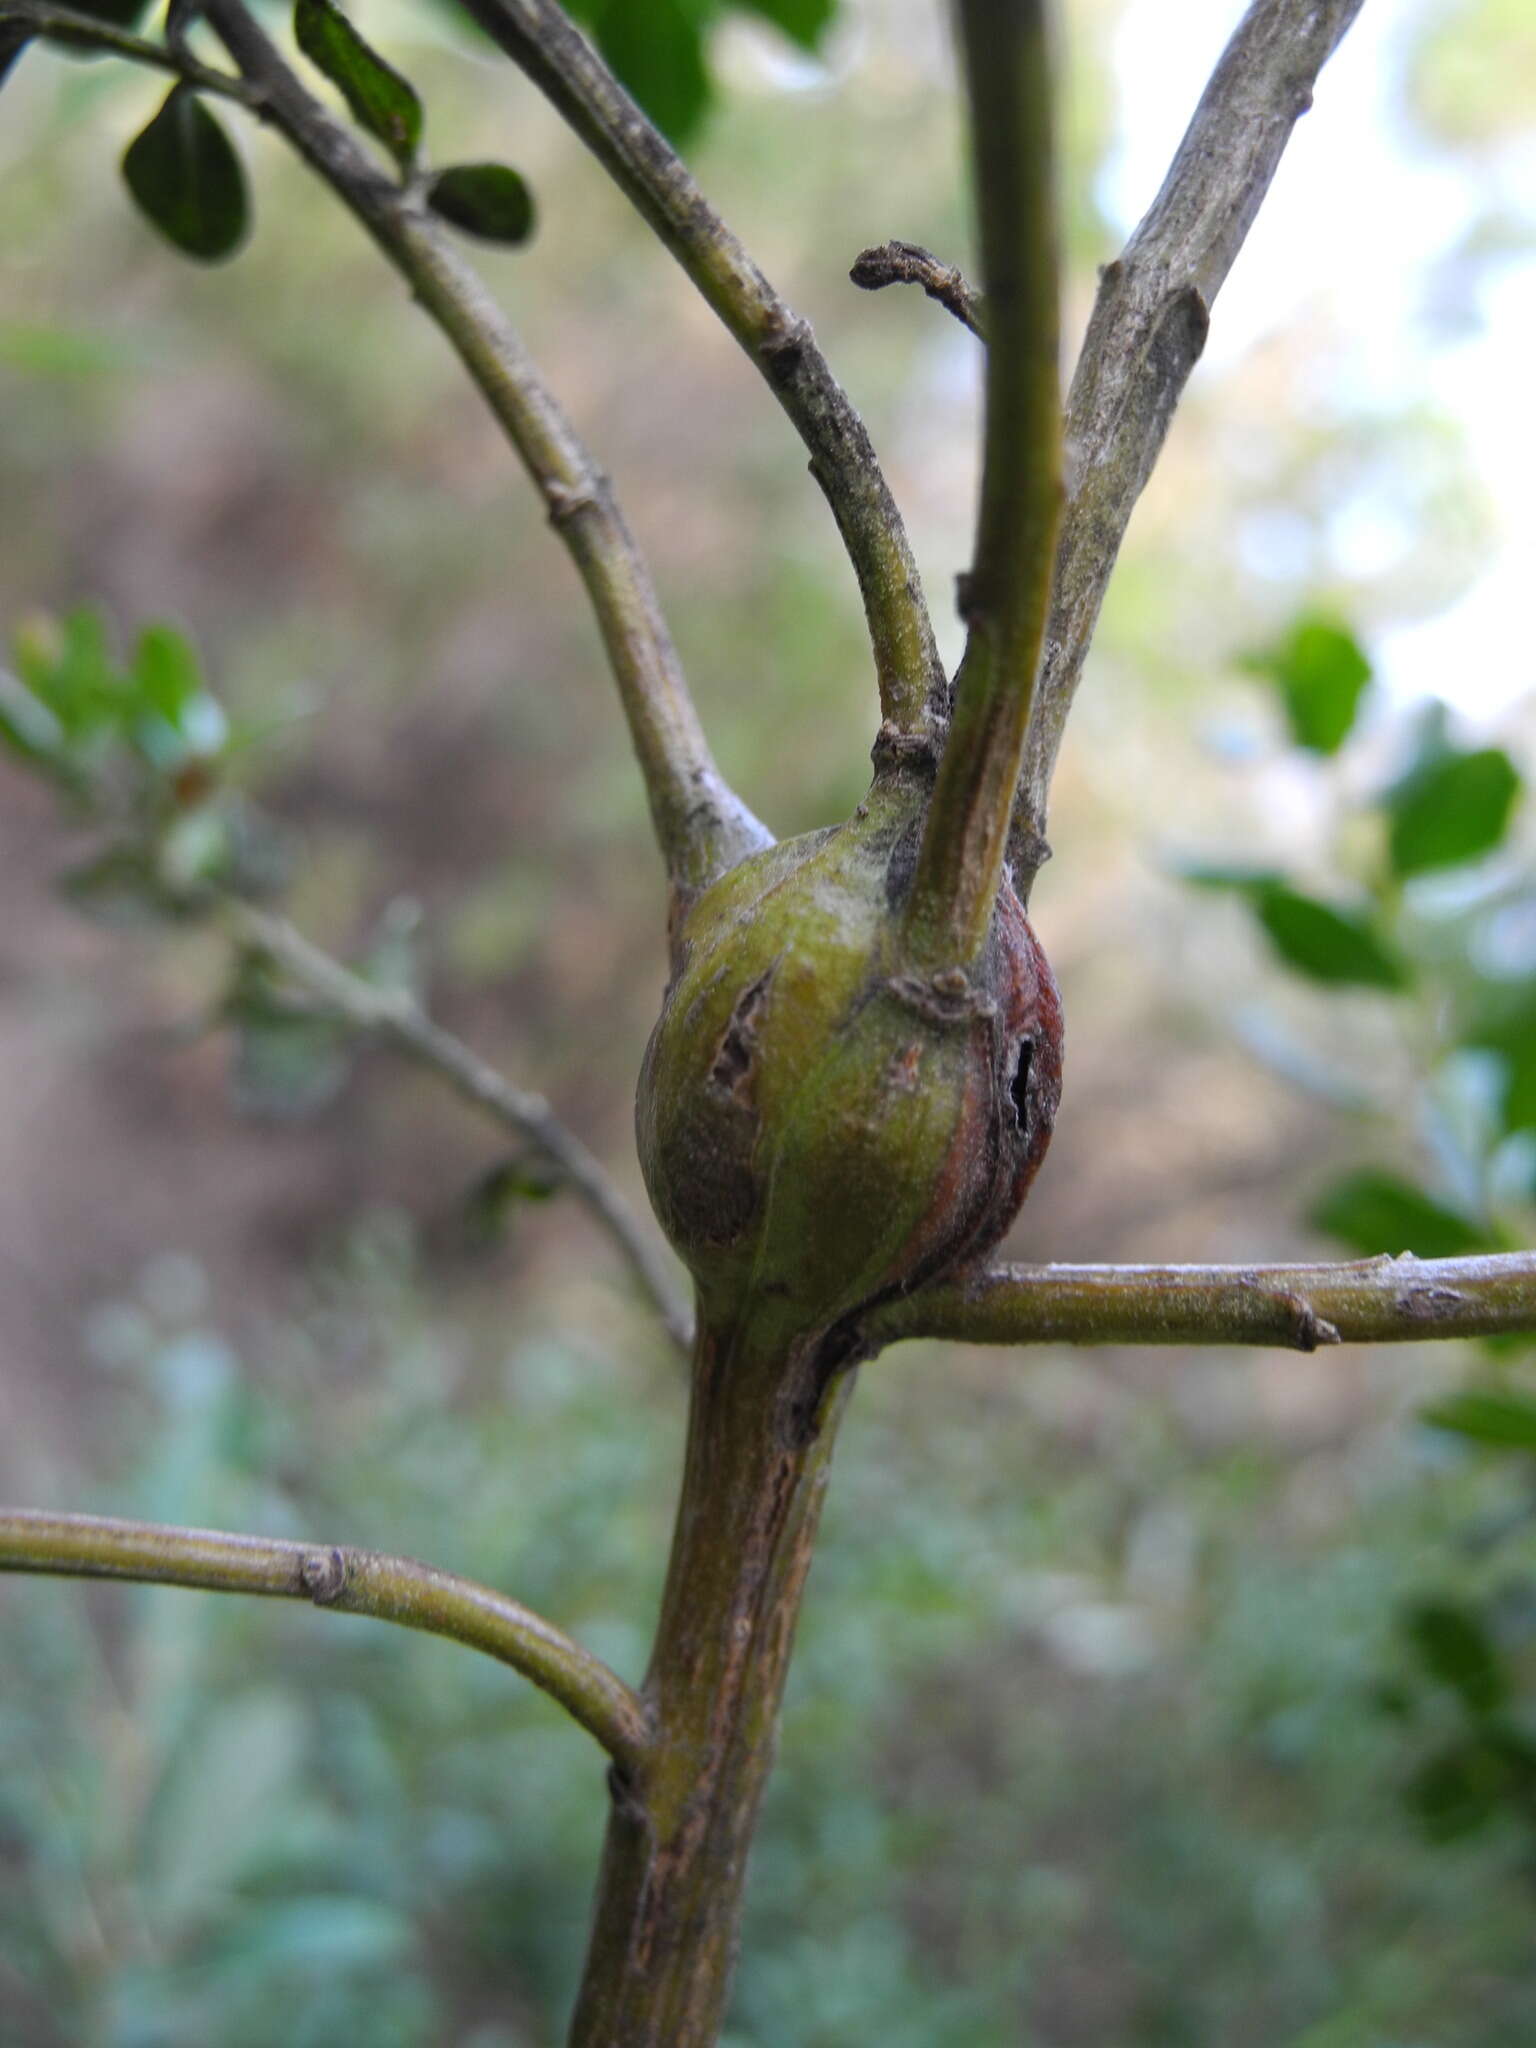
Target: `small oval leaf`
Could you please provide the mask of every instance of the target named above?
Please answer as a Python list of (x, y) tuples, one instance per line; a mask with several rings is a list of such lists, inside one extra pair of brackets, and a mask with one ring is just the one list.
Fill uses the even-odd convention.
[(464, 232), (494, 242), (513, 245), (526, 241), (532, 233), (535, 217), (534, 199), (525, 180), (514, 169), (494, 162), (453, 165), (435, 176), (427, 187), (427, 202), (436, 213)]
[(1360, 699), (1373, 674), (1370, 662), (1352, 633), (1341, 622), (1323, 613), (1304, 614), (1277, 646), (1245, 656), (1242, 665), (1252, 673), (1267, 678), (1278, 688), (1295, 743), (1313, 752), (1330, 755), (1339, 749), (1354, 725)]
[(806, 51), (815, 51), (836, 11), (836, 0), (741, 0), (749, 9), (775, 25), (788, 37)]
[(221, 125), (188, 86), (175, 86), (157, 115), (128, 148), (121, 165), (127, 186), (146, 217), (178, 249), (199, 261), (216, 262), (231, 256), (245, 239), (249, 223), (249, 204), (243, 166)]
[(1462, 1045), (1499, 1053), (1505, 1069), (1499, 1108), (1504, 1130), (1509, 1133), (1536, 1129), (1536, 981), (1489, 991), (1493, 998), (1482, 1015), (1466, 1025), (1460, 1034)]
[(294, 33), (300, 50), (340, 91), (354, 118), (389, 150), (403, 170), (409, 169), (421, 140), (423, 108), (414, 87), (373, 50), (331, 0), (295, 0)]
[(1481, 1716), (1493, 1713), (1506, 1703), (1510, 1689), (1505, 1663), (1481, 1616), (1468, 1606), (1444, 1599), (1423, 1599), (1413, 1604), (1401, 1619), (1406, 1636), (1420, 1663), (1431, 1677), (1458, 1694), (1471, 1713)]
[(585, 0), (578, 13), (592, 26), (599, 49), (619, 79), (649, 117), (675, 145), (683, 143), (697, 131), (711, 100), (711, 83), (705, 57), (706, 10), (688, 0)]
[(1406, 1791), (1407, 1803), (1429, 1841), (1444, 1844), (1461, 1840), (1481, 1830), (1494, 1820), (1509, 1795), (1509, 1775), (1492, 1746), (1475, 1738), (1448, 1744), (1419, 1767)]
[[(76, 0), (71, 11), (123, 30), (133, 29), (147, 9), (148, 0)], [(97, 58), (110, 53), (83, 35), (77, 42), (67, 32), (56, 28), (49, 39), (53, 47), (74, 57)], [(31, 30), (9, 27), (0, 30), (0, 82), (31, 34)]]
[(0, 746), (30, 765), (52, 767), (62, 751), (65, 737), (62, 725), (45, 703), (4, 670), (0, 668)]
[(147, 11), (149, 0), (76, 0), (74, 11), (123, 29), (132, 29)]
[(1421, 1410), (1422, 1419), (1433, 1427), (1494, 1447), (1536, 1453), (1536, 1400), (1516, 1391), (1498, 1387), (1486, 1389), (1471, 1389), (1447, 1397)]
[(1363, 1169), (1335, 1181), (1314, 1205), (1310, 1219), (1313, 1225), (1365, 1256), (1396, 1255), (1407, 1250), (1422, 1258), (1453, 1258), (1489, 1248), (1489, 1234), (1473, 1220), (1437, 1202), (1406, 1181), (1385, 1172)]
[(1259, 920), (1276, 951), (1289, 966), (1321, 984), (1399, 989), (1407, 983), (1406, 966), (1365, 919), (1280, 884), (1266, 884), (1249, 891)]
[(1504, 838), (1521, 786), (1520, 776), (1508, 754), (1497, 747), (1468, 752), (1444, 754), (1415, 772), (1389, 796), (1391, 862), (1398, 877), (1405, 877), (1475, 860), (1494, 850)]
[(202, 690), (201, 672), (196, 652), (187, 638), (167, 623), (159, 622), (145, 627), (140, 633), (134, 653), (133, 676), (144, 705), (179, 730), (188, 707), (198, 697)]

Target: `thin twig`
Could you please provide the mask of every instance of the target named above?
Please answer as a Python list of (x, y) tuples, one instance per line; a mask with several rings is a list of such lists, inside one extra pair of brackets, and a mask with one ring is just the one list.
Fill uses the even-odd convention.
[[(0, 22), (15, 19), (178, 73), (195, 83), (216, 79), (228, 95), (273, 118), (372, 231), (444, 324), (523, 453), (595, 595), (636, 726), (637, 747), (653, 756), (648, 781), (660, 824), (663, 808), (680, 826), (670, 850), (686, 861), (696, 856), (693, 834), (707, 810), (713, 821), (704, 835), (716, 858), (729, 862), (768, 837), (728, 794), (712, 767), (640, 564), (605, 485), (586, 467), (587, 457), (478, 281), (406, 197), (376, 170), (344, 130), (309, 97), (239, 6), (209, 7), (247, 75), (231, 80), (195, 60), (35, 0), (0, 0)], [(258, 948), (354, 1028), (377, 1032), (448, 1079), (461, 1095), (537, 1146), (620, 1245), (677, 1342), (688, 1349), (693, 1318), (659, 1250), (593, 1155), (560, 1124), (541, 1097), (514, 1087), (400, 993), (381, 991), (331, 959), (280, 918), (230, 897), (221, 908), (225, 924), (242, 943)], [(710, 780), (735, 811), (711, 810)], [(687, 757), (694, 740), (705, 765)]]
[(561, 1123), (542, 1096), (516, 1087), (465, 1044), (434, 1022), (405, 990), (376, 987), (313, 944), (287, 920), (232, 896), (219, 900), (217, 919), (238, 945), (260, 955), (350, 1029), (377, 1036), (446, 1081), (460, 1097), (536, 1147), (617, 1244), (678, 1345), (686, 1352), (692, 1343), (693, 1316), (660, 1249), (596, 1157)]
[(1358, 13), (1363, 0), (1255, 0), (1228, 44), (1207, 86), (1158, 196), (1117, 260), (1106, 267), (1071, 386), (1065, 427), (1069, 494), (1060, 529), (1053, 592), (1010, 849), (1021, 897), (1048, 853), (1045, 835), (1050, 779), (1099, 610), (1132, 511), (1151, 473), (1181, 393), (1204, 345), (1212, 305), (1259, 210), (1297, 120), (1310, 107), (1315, 79)]
[(0, 29), (18, 29), (65, 47), (83, 48), (119, 56), (145, 66), (167, 72), (204, 91), (236, 102), (259, 113), (262, 97), (246, 80), (201, 63), (186, 46), (175, 49), (140, 36), (95, 17), (41, 0), (0, 0)]
[(368, 230), (459, 354), (543, 494), (551, 519), (586, 585), (620, 692), (669, 873), (682, 888), (697, 889), (769, 841), (769, 836), (724, 782), (711, 756), (649, 575), (606, 477), (597, 469), (498, 305), (416, 191), (400, 189), (334, 117), (307, 90), (239, 0), (209, 0), (204, 12), (258, 97), (261, 110)]
[(921, 1336), (987, 1344), (1266, 1345), (1305, 1350), (1346, 1342), (1411, 1342), (1516, 1333), (1536, 1335), (1536, 1251), (1425, 1261), (1408, 1254), (1341, 1264), (1248, 1266), (1008, 1266), (925, 1288), (877, 1310), (866, 1325), (869, 1338), (880, 1343)]
[(238, 80), (204, 65), (189, 53), (184, 39), (164, 47), (40, 0), (0, 0), (0, 24), (14, 24), (69, 46), (94, 48), (159, 68), (244, 105), (282, 131), (374, 237), (455, 349), (525, 463), (586, 586), (623, 703), (669, 875), (681, 888), (696, 890), (772, 839), (726, 784), (710, 754), (648, 571), (605, 475), (597, 468), (481, 280), (415, 193), (401, 190), (306, 89), (238, 0), (215, 0), (203, 10), (241, 66)]
[(877, 291), (899, 283), (916, 284), (931, 299), (945, 308), (980, 340), (986, 342), (985, 303), (981, 294), (973, 289), (957, 266), (947, 265), (923, 246), (898, 240), (862, 250), (849, 271), (850, 280), (862, 290)]
[(318, 1607), (365, 1615), (454, 1640), (508, 1664), (557, 1701), (627, 1773), (636, 1771), (646, 1755), (651, 1731), (641, 1700), (609, 1667), (541, 1617), (491, 1589), (416, 1561), (365, 1550), (174, 1527), (114, 1518), (0, 1508), (0, 1571), (125, 1580), (311, 1601)]
[(986, 940), (1001, 877), (1048, 600), (1061, 492), (1058, 273), (1054, 183), (1054, 96), (1047, 0), (960, 0), (958, 12), (971, 116), (973, 171), (989, 329), (981, 493), (972, 569), (961, 582), (961, 611), (970, 630), (949, 733), (930, 805), (903, 921), (906, 952), (915, 965), (942, 970), (971, 962)]
[(909, 542), (864, 424), (822, 356), (808, 323), (787, 307), (738, 239), (708, 203), (689, 171), (554, 0), (462, 0), (468, 12), (543, 92), (634, 204), (765, 378), (809, 451), (812, 472), (829, 502), (860, 584), (876, 665), (883, 716), (901, 733), (920, 733), (944, 707), (945, 683)]

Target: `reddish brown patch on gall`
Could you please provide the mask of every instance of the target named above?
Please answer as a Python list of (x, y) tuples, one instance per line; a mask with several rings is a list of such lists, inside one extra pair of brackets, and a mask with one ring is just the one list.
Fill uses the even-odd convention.
[(920, 1042), (914, 1041), (904, 1047), (892, 1061), (889, 1071), (890, 1085), (895, 1088), (910, 1092), (916, 1089), (920, 1080), (922, 1048)]

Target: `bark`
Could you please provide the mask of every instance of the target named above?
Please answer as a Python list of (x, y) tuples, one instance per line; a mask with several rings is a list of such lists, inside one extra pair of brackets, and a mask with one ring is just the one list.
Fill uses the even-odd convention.
[(710, 2048), (723, 2020), (735, 1958), (749, 1847), (774, 1757), (782, 1696), (838, 1424), (851, 1391), (853, 1373), (829, 1368), (827, 1343), (804, 1339), (787, 1348), (760, 1341), (750, 1326), (719, 1332), (700, 1321), (683, 1483), (659, 1626), (643, 1696), (656, 1733), (639, 1776), (610, 1773), (612, 1804), (587, 1967), (570, 2035), (572, 2048)]

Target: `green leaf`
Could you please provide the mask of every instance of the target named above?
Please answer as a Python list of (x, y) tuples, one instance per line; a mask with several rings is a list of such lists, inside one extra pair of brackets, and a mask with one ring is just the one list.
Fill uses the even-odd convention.
[(64, 731), (57, 717), (34, 693), (4, 671), (0, 669), (0, 745), (30, 765), (52, 766), (64, 743)]
[(1496, 1751), (1484, 1742), (1475, 1739), (1447, 1745), (1419, 1769), (1408, 1788), (1407, 1800), (1427, 1838), (1444, 1843), (1466, 1838), (1494, 1820), (1509, 1791), (1509, 1773)]
[(803, 48), (815, 51), (836, 10), (836, 0), (740, 0), (745, 8), (771, 22)]
[(552, 1161), (537, 1153), (528, 1153), (515, 1156), (492, 1169), (480, 1180), (470, 1198), (478, 1204), (504, 1209), (517, 1201), (544, 1202), (566, 1185), (566, 1177)]
[(134, 27), (148, 9), (149, 0), (78, 0), (75, 11), (120, 28), (127, 29)]
[[(72, 10), (119, 29), (133, 29), (147, 9), (150, 0), (79, 0)], [(0, 83), (2, 83), (12, 64), (31, 38), (31, 31), (21, 28), (7, 27), (0, 30)], [(75, 57), (95, 58), (109, 53), (85, 42), (73, 42), (63, 35), (55, 35), (51, 40), (54, 47)]]
[(1467, 1607), (1445, 1600), (1426, 1599), (1413, 1605), (1404, 1618), (1404, 1629), (1421, 1664), (1433, 1678), (1457, 1693), (1472, 1713), (1482, 1716), (1496, 1712), (1508, 1699), (1509, 1687), (1505, 1664), (1480, 1617)]
[(1296, 890), (1269, 870), (1210, 864), (1191, 864), (1180, 871), (1195, 886), (1231, 890), (1246, 896), (1273, 946), (1286, 963), (1311, 979), (1330, 985), (1359, 985), (1395, 990), (1406, 985), (1408, 973), (1406, 965), (1363, 915), (1332, 906)]
[(1448, 1397), (1421, 1410), (1421, 1419), (1431, 1426), (1494, 1447), (1536, 1452), (1536, 1399), (1500, 1388), (1488, 1390), (1470, 1390)]
[(221, 1013), (235, 1031), (235, 1055), (231, 1081), (233, 1097), (243, 1110), (275, 1119), (298, 1120), (313, 1114), (334, 1099), (348, 1079), (351, 1066), (345, 1029), (301, 998), (290, 994), (264, 957), (255, 951), (241, 951)]
[(1300, 746), (1325, 755), (1336, 752), (1353, 727), (1360, 699), (1373, 674), (1368, 658), (1348, 628), (1330, 616), (1315, 613), (1301, 617), (1277, 646), (1245, 656), (1242, 666), (1274, 683), (1280, 692), (1294, 740)]
[(535, 217), (534, 201), (528, 185), (518, 172), (496, 162), (453, 165), (434, 176), (426, 190), (427, 203), (435, 212), (461, 230), (487, 240), (514, 245), (526, 241), (532, 233)]
[(175, 86), (158, 114), (128, 148), (121, 168), (130, 191), (148, 220), (179, 250), (199, 261), (216, 262), (232, 256), (246, 237), (250, 210), (242, 164), (220, 124), (188, 86)]
[(1507, 1133), (1536, 1129), (1536, 989), (1529, 985), (1517, 991), (1513, 1002), (1497, 1005), (1462, 1031), (1462, 1044), (1499, 1053), (1504, 1063), (1505, 1075), (1500, 1101), (1501, 1120)]
[(343, 1032), (324, 1018), (282, 1017), (240, 1019), (231, 1085), (235, 1101), (244, 1112), (283, 1121), (306, 1119), (334, 1100), (346, 1083), (351, 1070)]
[(339, 89), (356, 121), (387, 147), (403, 170), (408, 170), (419, 146), (423, 121), (422, 105), (415, 89), (368, 45), (332, 0), (295, 0), (294, 33), (301, 52)]
[(1496, 747), (1476, 751), (1442, 754), (1414, 771), (1388, 795), (1390, 857), (1394, 871), (1402, 878), (1474, 860), (1495, 849), (1504, 837), (1522, 783), (1509, 754)]
[(682, 143), (697, 130), (712, 96), (703, 47), (708, 7), (675, 0), (595, 0), (582, 10), (594, 32), (600, 50), (622, 82), (657, 126), (674, 142)]
[(561, 1191), (567, 1182), (556, 1166), (544, 1156), (530, 1151), (509, 1158), (483, 1175), (466, 1196), (463, 1211), (464, 1232), (472, 1248), (479, 1250), (492, 1249), (506, 1237), (518, 1206), (524, 1202), (543, 1203)]
[(174, 628), (162, 622), (145, 627), (138, 638), (132, 670), (145, 705), (160, 715), (170, 725), (180, 731), (187, 710), (202, 692), (201, 664), (190, 642)]
[(1510, 1057), (1502, 1102), (1503, 1121), (1507, 1132), (1536, 1130), (1536, 1041), (1527, 1044), (1518, 1055)]
[(168, 889), (179, 899), (206, 883), (230, 881), (234, 857), (229, 821), (214, 804), (196, 803), (172, 819), (162, 835), (158, 849), (158, 874)]
[(190, 642), (172, 626), (155, 623), (142, 631), (135, 652), (132, 681), (137, 697), (138, 718), (132, 736), (136, 748), (153, 769), (169, 775), (193, 758), (206, 761), (220, 753), (228, 739), (228, 723), (222, 708), (203, 686), (199, 657)]
[(1309, 1213), (1312, 1225), (1363, 1255), (1396, 1254), (1406, 1250), (1425, 1258), (1456, 1257), (1488, 1248), (1489, 1235), (1470, 1219), (1436, 1202), (1405, 1181), (1388, 1173), (1365, 1170), (1342, 1177), (1326, 1190)]
[(1283, 961), (1300, 973), (1326, 986), (1358, 985), (1390, 990), (1401, 989), (1409, 979), (1404, 965), (1364, 917), (1340, 910), (1282, 884), (1266, 883), (1250, 891), (1260, 923)]
[(1202, 888), (1254, 892), (1283, 883), (1283, 877), (1275, 870), (1238, 864), (1190, 862), (1180, 864), (1176, 871), (1181, 879), (1193, 886)]
[(107, 726), (120, 725), (131, 706), (131, 695), (115, 661), (107, 621), (95, 607), (80, 606), (59, 622), (43, 620), (16, 635), (13, 652), (20, 678), (59, 723), (66, 743), (74, 745)]

